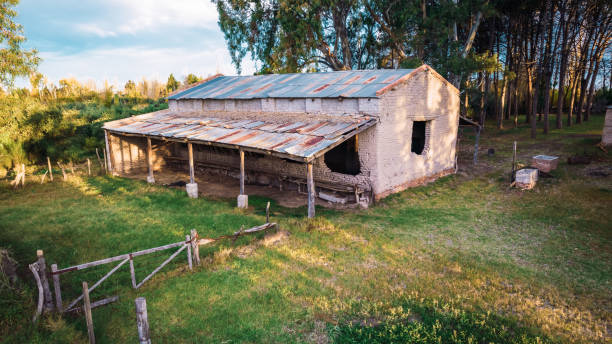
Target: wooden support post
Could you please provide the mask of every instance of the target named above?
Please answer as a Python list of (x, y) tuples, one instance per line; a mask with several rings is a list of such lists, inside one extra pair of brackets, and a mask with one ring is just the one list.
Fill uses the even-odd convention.
[(104, 170), (104, 165), (100, 157), (99, 152), (97, 147), (96, 149), (96, 153), (97, 159), (100, 165), (100, 171)]
[(82, 286), (84, 298), (84, 303), (83, 308), (86, 320), (87, 327), (88, 331), (88, 335), (90, 344), (95, 344), (95, 339), (92, 316), (90, 300), (88, 286), (87, 282), (83, 281)]
[(130, 253), (129, 258), (129, 264), (131, 279), (133, 289), (136, 289), (137, 287), (135, 272), (133, 260), (133, 257)]
[(106, 168), (108, 172), (112, 172), (113, 171), (111, 158), (111, 154), (109, 142), (108, 137), (108, 133), (105, 129), (105, 144), (106, 148), (105, 155), (105, 163), (107, 160)]
[(516, 163), (517, 145), (517, 141), (514, 141), (513, 144), (513, 151), (512, 168), (510, 182), (513, 182), (516, 168)]
[(136, 312), (137, 322), (138, 335), (140, 344), (151, 344), (151, 341), (149, 333), (149, 328), (147, 311), (146, 300), (144, 297), (139, 297), (135, 299)]
[(268, 200), (266, 207), (266, 223), (269, 223), (269, 215), (270, 207), (270, 203)]
[(241, 148), (239, 151), (240, 155), (240, 195), (244, 195), (245, 193), (244, 185), (245, 181), (245, 173), (244, 156), (244, 152)]
[(192, 251), (194, 259), (196, 265), (200, 265), (199, 247), (198, 242), (198, 235), (196, 230), (192, 229), (190, 233), (191, 243), (192, 247)]
[(104, 148), (103, 150), (103, 154), (105, 158), (104, 161), (104, 167), (105, 173), (108, 173), (108, 169), (107, 160), (108, 160), (106, 156), (107, 156), (107, 152)]
[(22, 166), (22, 177), (21, 179), (22, 187), (25, 187), (25, 179), (26, 173), (25, 164), (20, 165)]
[(54, 309), (52, 296), (47, 277), (46, 272), (46, 264), (43, 252), (43, 250), (37, 250), (37, 255), (38, 259), (37, 261), (39, 274), (44, 293), (44, 307), (46, 311), (50, 311)]
[(194, 168), (193, 149), (192, 144), (190, 141), (188, 144), (189, 164), (190, 182), (191, 184), (195, 183), (194, 178)]
[(150, 183), (155, 183), (153, 172), (152, 146), (150, 137), (147, 137), (147, 159), (148, 171), (147, 182)]
[(313, 164), (311, 163), (307, 163), (307, 180), (308, 202), (308, 218), (314, 218), (315, 214), (315, 188), (313, 174)]
[(59, 274), (56, 274), (57, 270), (57, 264), (52, 264), (51, 267), (52, 276), (54, 287), (55, 298), (56, 306), (56, 311), (59, 313), (63, 312), (63, 308), (60, 283), (59, 276)]
[(50, 159), (51, 158), (47, 157), (47, 163), (48, 165), (49, 177), (52, 182), (53, 180), (52, 166), (50, 160)]
[(187, 253), (188, 265), (190, 270), (193, 270), (192, 259), (191, 248), (192, 248), (190, 235), (186, 235), (186, 239)]
[(480, 138), (481, 128), (479, 127), (477, 127), (475, 143), (475, 146), (473, 158), (473, 163), (474, 165), (477, 164), (478, 160), (479, 140)]
[(89, 158), (87, 158), (87, 165), (88, 171), (88, 175), (91, 176), (91, 163)]

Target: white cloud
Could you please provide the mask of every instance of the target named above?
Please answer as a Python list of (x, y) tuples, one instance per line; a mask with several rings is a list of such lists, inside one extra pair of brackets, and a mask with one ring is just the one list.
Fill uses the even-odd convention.
[(209, 0), (188, 0), (176, 1), (152, 0), (130, 1), (112, 0), (105, 3), (107, 15), (99, 21), (73, 24), (76, 29), (86, 33), (90, 33), (100, 37), (107, 37), (122, 34), (130, 34), (135, 35), (141, 32), (161, 31), (169, 27), (183, 27), (213, 29), (217, 27), (217, 21), (218, 15), (215, 7)]
[[(61, 78), (74, 77), (80, 81), (95, 80), (98, 86), (102, 86), (106, 79), (118, 89), (122, 89), (127, 80), (139, 81), (143, 78), (165, 82), (170, 73), (174, 73), (175, 77), (182, 78), (190, 72), (204, 77), (219, 72), (226, 75), (237, 74), (224, 45), (222, 45), (214, 49), (193, 51), (192, 49), (178, 48), (169, 48), (153, 49), (142, 47), (118, 48), (89, 50), (74, 54), (42, 53), (43, 63), (40, 67), (41, 72), (47, 76), (51, 81), (57, 83)], [(254, 65), (246, 60), (243, 69), (243, 74), (250, 74), (254, 73)]]

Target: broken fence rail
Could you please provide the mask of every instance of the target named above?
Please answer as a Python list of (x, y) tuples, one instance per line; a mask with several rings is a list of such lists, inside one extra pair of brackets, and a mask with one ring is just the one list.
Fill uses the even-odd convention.
[[(236, 231), (231, 235), (226, 235), (215, 238), (200, 238), (195, 230), (191, 230), (191, 235), (186, 235), (186, 240), (173, 243), (153, 248), (143, 250), (85, 263), (61, 269), (57, 269), (57, 264), (51, 264), (51, 272), (56, 300), (56, 308), (58, 312), (72, 312), (80, 309), (80, 307), (74, 307), (84, 298), (84, 294), (82, 294), (72, 301), (64, 309), (61, 294), (61, 286), (59, 276), (68, 272), (77, 271), (97, 266), (111, 263), (119, 261), (119, 263), (88, 289), (89, 294), (124, 265), (129, 262), (132, 285), (133, 289), (138, 289), (184, 250), (187, 249), (187, 255), (189, 268), (192, 269), (192, 260), (195, 261), (196, 265), (200, 264), (199, 250), (199, 246), (213, 243), (225, 239), (230, 239), (234, 240), (241, 236), (260, 232), (277, 226), (277, 223), (269, 223), (243, 230)], [(139, 283), (137, 283), (133, 261), (134, 257), (141, 256), (178, 247), (178, 249)], [(116, 301), (114, 297), (93, 302), (92, 305), (98, 306), (109, 303), (103, 301)]]

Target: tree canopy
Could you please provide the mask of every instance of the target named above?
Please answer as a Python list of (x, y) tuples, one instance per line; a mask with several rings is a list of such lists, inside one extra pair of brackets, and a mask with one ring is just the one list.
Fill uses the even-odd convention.
[(40, 59), (37, 55), (37, 51), (33, 49), (29, 50), (24, 48), (23, 43), (27, 40), (23, 34), (23, 27), (13, 20), (18, 15), (14, 8), (18, 4), (18, 0), (0, 0), (0, 85), (11, 87), (16, 77), (21, 76), (27, 76), (35, 71)]

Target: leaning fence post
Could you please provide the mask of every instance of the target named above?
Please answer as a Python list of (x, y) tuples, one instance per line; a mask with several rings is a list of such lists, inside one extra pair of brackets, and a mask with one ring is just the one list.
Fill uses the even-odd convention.
[(93, 324), (90, 301), (88, 285), (87, 282), (83, 281), (82, 284), (84, 300), (84, 304), (83, 308), (85, 315), (88, 332), (89, 340), (90, 344), (95, 344), (95, 338)]
[(49, 172), (50, 180), (53, 181), (52, 164), (51, 166), (50, 158), (48, 157), (47, 157), (47, 161), (48, 167)]
[(149, 328), (147, 312), (146, 299), (143, 297), (139, 297), (135, 299), (136, 312), (137, 320), (137, 325), (139, 341), (140, 344), (151, 344), (151, 341), (149, 333)]
[(63, 311), (63, 307), (61, 293), (61, 289), (60, 285), (59, 274), (57, 274), (57, 264), (52, 264), (51, 266), (51, 270), (54, 287), (56, 305), (56, 309), (58, 313), (64, 312)]
[(39, 273), (44, 293), (44, 306), (45, 310), (53, 310), (53, 301), (52, 296), (46, 274), (46, 264), (43, 252), (43, 250), (37, 250), (37, 256), (38, 258), (37, 262), (39, 269)]
[(186, 235), (186, 240), (185, 244), (187, 248), (187, 252), (188, 264), (190, 270), (194, 269), (193, 268), (192, 263), (191, 246), (191, 242), (190, 235)]
[(191, 242), (195, 263), (196, 265), (200, 265), (199, 247), (198, 240), (198, 235), (196, 230), (192, 229), (190, 234)]

